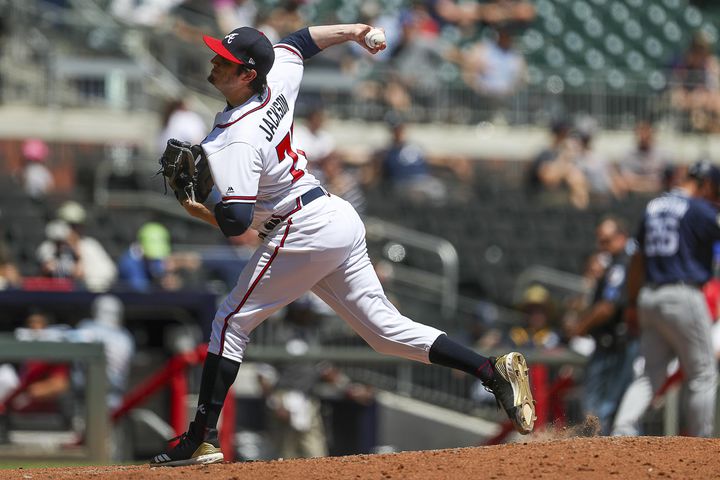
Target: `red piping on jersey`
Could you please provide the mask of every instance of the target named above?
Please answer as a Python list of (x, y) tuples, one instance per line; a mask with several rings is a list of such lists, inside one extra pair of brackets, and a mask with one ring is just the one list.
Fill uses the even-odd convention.
[(257, 200), (257, 196), (224, 196), (220, 199), (224, 202), (229, 200), (242, 201), (253, 201), (253, 202)]
[(286, 215), (282, 216), (276, 214), (272, 214), (271, 217), (273, 218), (277, 218), (281, 220), (284, 220), (293, 214), (300, 210), (301, 210), (302, 206), (299, 195), (296, 199), (296, 207), (288, 213)]
[(291, 47), (284, 44), (278, 44), (273, 47), (275, 48), (282, 48), (287, 50), (296, 55), (302, 60), (304, 60), (304, 59), (300, 53)]
[(226, 330), (229, 324), (229, 320), (233, 315), (237, 314), (243, 306), (259, 282), (267, 271), (279, 252), (280, 248), (284, 247), (284, 244), (289, 233), (290, 227), (292, 224), (292, 219), (288, 220), (285, 232), (281, 240), (279, 245), (275, 247), (274, 251), (267, 263), (253, 282), (237, 307), (230, 314), (225, 317), (223, 328), (221, 333), (220, 346), (218, 355), (222, 356), (222, 354), (224, 347)]
[(267, 88), (267, 95), (265, 101), (260, 105), (256, 107), (241, 115), (240, 117), (233, 121), (225, 124), (216, 124), (213, 128), (220, 128), (224, 129), (234, 124), (242, 119), (248, 115), (264, 107), (268, 104), (271, 97), (271, 91), (269, 85)]

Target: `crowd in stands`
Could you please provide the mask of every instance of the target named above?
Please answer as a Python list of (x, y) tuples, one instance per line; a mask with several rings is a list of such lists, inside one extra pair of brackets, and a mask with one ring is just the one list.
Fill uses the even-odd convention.
[(672, 65), (672, 77), (674, 85), (671, 91), (671, 101), (674, 108), (687, 115), (685, 128), (691, 130), (716, 133), (720, 132), (720, 63), (717, 56), (713, 51), (713, 45), (703, 33), (696, 33), (687, 49)]
[[(713, 21), (710, 14), (691, 29), (681, 26), (678, 35), (659, 35), (664, 42), (658, 54), (647, 53), (654, 48), (633, 45), (634, 33), (623, 32), (620, 25), (601, 27), (597, 43), (616, 37), (624, 39), (615, 55), (612, 45), (592, 47), (593, 41), (580, 34), (602, 14), (603, 7), (597, 3), (572, 11), (572, 2), (555, 7), (549, 2), (531, 2), (523, 0), (496, 0), (484, 2), (466, 2), (451, 0), (404, 1), (390, 5), (379, 1), (351, 2), (328, 0), (305, 1), (217, 0), (208, 3), (191, 0), (112, 0), (107, 10), (124, 27), (146, 28), (158, 35), (176, 35), (185, 41), (201, 45), (200, 33), (223, 34), (240, 25), (257, 26), (274, 42), (309, 23), (366, 22), (385, 28), (389, 47), (380, 55), (369, 58), (363, 55), (360, 48), (334, 50), (313, 65), (342, 75), (328, 75), (328, 88), (350, 93), (353, 103), (365, 103), (406, 113), (420, 106), (432, 111), (439, 105), (452, 116), (453, 101), (492, 112), (499, 108), (544, 108), (511, 100), (527, 86), (556, 94), (545, 81), (557, 73), (563, 85), (573, 86), (571, 71), (588, 80), (579, 90), (591, 83), (590, 78), (605, 82), (609, 77), (603, 67), (614, 68), (629, 80), (661, 73), (662, 80), (652, 92), (636, 87), (633, 95), (663, 98), (653, 104), (658, 108), (665, 108), (665, 98), (673, 109), (673, 121), (680, 119), (682, 129), (705, 132), (717, 132), (720, 124), (720, 73), (713, 29), (705, 27)], [(184, 58), (170, 66), (171, 70), (187, 68), (196, 78), (204, 58)], [(674, 14), (687, 7), (686, 1), (665, 4), (668, 26)], [(553, 34), (558, 19), (551, 18), (554, 13), (568, 15)], [(535, 122), (534, 116), (509, 121)], [(614, 11), (629, 11), (622, 1)], [(561, 99), (562, 108), (574, 108)], [(469, 121), (466, 116), (451, 121)], [(70, 9), (68, 2), (56, 2)], [(638, 21), (648, 23), (649, 19), (642, 17)], [(181, 76), (190, 73), (173, 71)], [(449, 98), (461, 91), (458, 98)]]
[(44, 228), (44, 238), (35, 247), (33, 266), (18, 265), (13, 257), (11, 248), (0, 238), (0, 290), (21, 288), (33, 290), (69, 290), (80, 289), (92, 292), (106, 292), (113, 288), (143, 291), (158, 289), (171, 291), (183, 288), (179, 272), (197, 270), (199, 262), (197, 256), (189, 253), (172, 253), (170, 233), (166, 227), (157, 222), (147, 222), (137, 230), (137, 241), (127, 246), (127, 250), (117, 258), (112, 258), (101, 242), (86, 233), (88, 212), (82, 204), (74, 200), (66, 200), (56, 205), (52, 190), (53, 178), (51, 170), (44, 164), (49, 154), (49, 146), (40, 139), (29, 139), (22, 144), (22, 155), (25, 163), (21, 172), (15, 176), (15, 181), (26, 196), (52, 213)]
[(579, 209), (585, 209), (592, 203), (620, 200), (631, 194), (647, 195), (665, 190), (674, 177), (675, 164), (679, 162), (658, 147), (655, 140), (655, 130), (651, 121), (642, 119), (635, 125), (635, 147), (613, 162), (605, 155), (593, 149), (593, 139), (597, 130), (591, 119), (581, 118), (575, 126), (562, 120), (552, 124), (550, 145), (536, 156), (529, 168), (527, 181), (529, 191), (547, 199), (562, 197)]
[[(567, 43), (569, 57), (575, 47), (576, 53), (590, 54), (581, 37), (571, 41), (572, 36), (559, 39), (545, 38), (547, 63), (528, 64), (527, 53), (532, 50), (523, 35), (530, 30), (533, 38), (549, 24), (546, 6), (523, 0), (497, 0), (485, 2), (462, 2), (455, 0), (433, 0), (409, 2), (390, 8), (380, 2), (372, 1), (353, 6), (325, 1), (311, 2), (292, 0), (281, 2), (266, 2), (254, 0), (216, 0), (210, 5), (197, 5), (190, 0), (145, 0), (141, 2), (114, 0), (109, 10), (121, 21), (128, 24), (152, 26), (169, 25), (168, 29), (191, 42), (199, 41), (201, 30), (209, 28), (223, 34), (240, 25), (252, 25), (263, 31), (273, 42), (313, 21), (324, 23), (360, 21), (385, 28), (389, 47), (379, 55), (367, 59), (358, 47), (331, 53), (322, 61), (333, 63), (337, 69), (361, 80), (353, 90), (357, 102), (378, 103), (384, 108), (406, 113), (419, 104), (431, 108), (439, 101), (448, 101), (440, 93), (445, 86), (463, 86), (481, 99), (477, 104), (489, 112), (506, 107), (513, 95), (529, 84), (529, 66), (541, 70), (556, 67), (549, 49), (561, 53)], [(711, 34), (699, 29), (692, 36), (685, 31), (657, 58), (633, 60), (630, 44), (622, 50), (627, 54), (628, 71), (641, 71), (651, 60), (662, 71), (667, 84), (654, 94), (669, 98), (671, 106), (681, 122), (680, 129), (716, 133), (720, 128), (720, 69)], [(195, 25), (192, 20), (183, 19), (182, 9), (202, 14), (212, 19), (212, 25)], [(591, 71), (594, 61), (578, 59), (567, 65)], [(575, 11), (579, 23), (586, 18)], [(590, 72), (600, 78), (602, 71)], [(568, 19), (568, 33), (572, 24)]]

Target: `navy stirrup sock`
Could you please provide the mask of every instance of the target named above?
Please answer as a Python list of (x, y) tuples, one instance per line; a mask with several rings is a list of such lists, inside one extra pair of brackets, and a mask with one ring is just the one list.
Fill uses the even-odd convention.
[(195, 419), (196, 427), (202, 427), (203, 432), (207, 429), (215, 429), (227, 394), (237, 375), (241, 363), (208, 352), (203, 368), (198, 404)]
[(450, 339), (447, 335), (443, 334), (438, 337), (429, 350), (429, 359), (431, 363), (460, 370), (465, 372), (478, 378), (484, 383), (488, 382), (493, 376), (493, 368), (490, 359), (480, 355), (468, 348)]

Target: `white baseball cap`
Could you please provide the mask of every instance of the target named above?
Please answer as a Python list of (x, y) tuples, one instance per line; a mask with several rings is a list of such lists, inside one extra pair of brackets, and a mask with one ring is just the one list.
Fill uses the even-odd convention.
[(75, 201), (67, 201), (61, 205), (57, 213), (58, 218), (70, 224), (83, 224), (86, 219), (86, 211), (82, 205)]
[(47, 238), (53, 241), (63, 241), (67, 239), (70, 233), (70, 228), (67, 222), (63, 220), (57, 219), (52, 221), (51, 221), (46, 225), (45, 232)]

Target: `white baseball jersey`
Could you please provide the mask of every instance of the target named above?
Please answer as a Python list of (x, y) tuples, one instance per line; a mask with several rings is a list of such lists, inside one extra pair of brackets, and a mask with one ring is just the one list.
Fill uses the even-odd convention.
[[(275, 62), (268, 76), (268, 91), (263, 96), (255, 96), (243, 105), (218, 114), (213, 130), (203, 143), (216, 186), (224, 203), (242, 202), (255, 204), (252, 226), (260, 230), (264, 240), (240, 274), (237, 284), (220, 306), (214, 320), (208, 351), (241, 362), (252, 331), (272, 314), (310, 290), (321, 298), (377, 351), (427, 363), (430, 348), (442, 331), (405, 318), (387, 299), (367, 254), (364, 225), (357, 213), (348, 202), (331, 195), (318, 195), (303, 205), (300, 195), (319, 186), (317, 181), (306, 169), (307, 162), (302, 151), (295, 149), (292, 137), (293, 112), (303, 71), (303, 58), (297, 48), (279, 43), (275, 48)], [(266, 221), (272, 217), (271, 227), (266, 227)]]
[(214, 128), (202, 143), (216, 187), (222, 197), (222, 203), (255, 203), (252, 228), (259, 229), (272, 214), (285, 213), (293, 208), (296, 197), (320, 184), (307, 170), (307, 160), (303, 151), (296, 149), (293, 143), (293, 119), (295, 105), (304, 68), (302, 56), (292, 45), (277, 44), (275, 48), (275, 61), (268, 75), (268, 88), (263, 95), (253, 97), (241, 106), (218, 113), (214, 122)]

